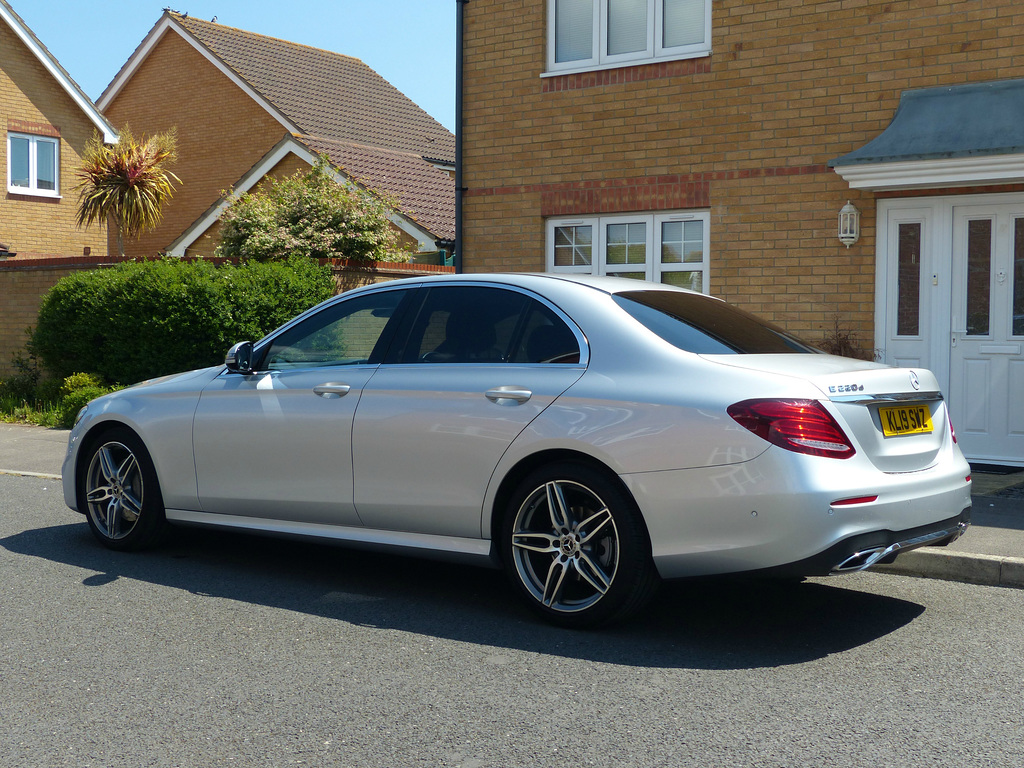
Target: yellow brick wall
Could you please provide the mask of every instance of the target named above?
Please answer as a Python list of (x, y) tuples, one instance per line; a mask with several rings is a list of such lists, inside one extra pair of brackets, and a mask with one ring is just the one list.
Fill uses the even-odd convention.
[[(77, 182), (74, 173), (80, 167), (82, 151), (96, 128), (66, 92), (6, 24), (0, 23), (0, 125), (3, 131), (0, 141), (0, 172), (4, 177), (0, 203), (0, 240), (20, 257), (81, 256), (87, 249), (93, 254), (106, 254), (106, 235), (103, 227), (96, 226), (78, 229), (75, 222), (78, 195), (73, 189)], [(58, 176), (60, 199), (7, 193), (7, 135), (8, 131), (60, 137), (60, 154)]]
[(14, 355), (26, 355), (25, 346), (29, 338), (27, 331), (35, 325), (42, 296), (62, 277), (82, 268), (95, 268), (97, 259), (84, 258), (76, 262), (66, 259), (52, 259), (28, 260), (14, 259), (0, 262), (0, 375), (12, 371), (11, 363)]
[[(711, 56), (671, 64), (630, 67), (591, 76), (544, 78), (547, 0), (480, 0), (465, 5), (463, 153), (464, 209), (462, 248), (466, 271), (544, 269), (544, 221), (568, 195), (576, 214), (657, 209), (659, 195), (638, 200), (610, 189), (614, 185), (639, 187), (654, 177), (666, 177), (666, 185), (694, 184), (701, 194), (674, 198), (711, 211), (710, 291), (752, 309), (809, 338), (820, 338), (835, 314), (864, 340), (873, 337), (875, 195), (853, 191), (826, 164), (877, 136), (891, 122), (902, 90), (1024, 77), (1024, 5), (1017, 0), (862, 0), (858, 2), (790, 0), (713, 0)], [(849, 198), (862, 212), (862, 238), (848, 250), (836, 239), (837, 213)]]
[(262, 158), (286, 133), (285, 127), (273, 118), (179, 35), (169, 31), (154, 48), (125, 87), (106, 108), (105, 115), (118, 129), (127, 123), (135, 134), (151, 135), (176, 127), (178, 139), (178, 161), (170, 168), (182, 181), (173, 197), (165, 206), (163, 220), (156, 230), (126, 243), (127, 255), (149, 256), (162, 251), (221, 197), (222, 193)]

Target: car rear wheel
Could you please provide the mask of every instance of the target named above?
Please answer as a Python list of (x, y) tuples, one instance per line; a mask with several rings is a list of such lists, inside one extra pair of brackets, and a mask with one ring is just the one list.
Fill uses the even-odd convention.
[(553, 623), (574, 628), (592, 627), (622, 619), (640, 609), (652, 597), (659, 580), (653, 564), (647, 532), (635, 503), (625, 490), (599, 470), (583, 464), (563, 463), (543, 467), (530, 474), (520, 485), (509, 505), (503, 530), (504, 558), (510, 577), (532, 607)]
[(79, 479), (79, 497), (84, 504), (88, 523), (95, 537), (108, 548), (119, 550), (137, 550), (152, 546), (161, 538), (167, 526), (160, 490), (152, 462), (141, 440), (127, 428), (117, 428), (104, 433), (90, 448)]

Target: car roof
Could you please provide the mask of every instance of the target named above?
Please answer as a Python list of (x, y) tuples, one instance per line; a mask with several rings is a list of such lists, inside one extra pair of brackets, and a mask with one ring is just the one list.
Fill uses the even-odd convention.
[(554, 282), (573, 284), (611, 294), (642, 290), (663, 290), (672, 292), (692, 294), (696, 292), (674, 286), (643, 281), (628, 278), (565, 273), (501, 272), (497, 273), (468, 273), (435, 275), (407, 278), (373, 286), (378, 288), (386, 286), (400, 287), (415, 284), (427, 284), (451, 282), (465, 282), (492, 283), (516, 286), (531, 289), (543, 294), (545, 285), (550, 285)]

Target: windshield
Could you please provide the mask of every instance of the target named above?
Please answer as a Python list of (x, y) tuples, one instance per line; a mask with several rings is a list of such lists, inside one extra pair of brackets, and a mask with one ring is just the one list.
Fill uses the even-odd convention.
[(619, 306), (651, 331), (680, 349), (697, 354), (772, 354), (817, 353), (821, 352), (775, 326), (724, 302), (701, 294), (653, 290), (639, 290), (615, 294), (613, 298)]

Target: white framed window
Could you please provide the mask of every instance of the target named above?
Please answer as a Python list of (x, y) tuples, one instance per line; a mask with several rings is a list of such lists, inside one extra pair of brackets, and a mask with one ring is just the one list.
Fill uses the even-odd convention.
[(546, 270), (552, 272), (619, 276), (673, 285), (705, 293), (709, 293), (709, 235), (710, 213), (705, 211), (678, 211), (652, 214), (621, 214), (592, 217), (572, 217), (552, 218), (547, 221), (546, 244)]
[(7, 184), (9, 193), (55, 197), (59, 197), (59, 139), (28, 134), (8, 133), (7, 142)]
[(583, 71), (652, 61), (695, 57), (710, 54), (711, 34), (711, 0), (548, 0), (548, 72)]

